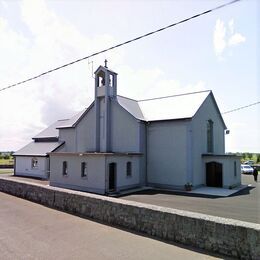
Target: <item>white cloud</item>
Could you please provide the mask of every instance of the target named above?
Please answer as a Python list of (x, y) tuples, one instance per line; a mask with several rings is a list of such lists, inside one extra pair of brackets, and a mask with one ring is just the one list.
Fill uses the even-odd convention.
[(229, 29), (231, 34), (235, 33), (234, 32), (234, 21), (232, 18), (228, 23)]
[(223, 54), (225, 50), (225, 49), (229, 49), (233, 46), (237, 45), (246, 41), (246, 39), (242, 34), (238, 33), (235, 32), (234, 25), (234, 21), (232, 18), (228, 23), (228, 27), (229, 29), (227, 33), (226, 30), (227, 32), (224, 22), (219, 19), (217, 19), (213, 35), (213, 40), (214, 50), (216, 55), (221, 61), (223, 58)]
[(214, 47), (216, 55), (221, 55), (224, 50), (226, 47), (226, 41), (225, 39), (226, 29), (223, 22), (219, 19), (218, 19), (215, 26), (214, 35), (213, 37)]
[(236, 33), (230, 37), (228, 41), (228, 45), (230, 46), (239, 44), (240, 43), (245, 42), (246, 38), (245, 40), (245, 37), (238, 33)]
[[(88, 37), (72, 24), (49, 9), (45, 1), (40, 0), (34, 1), (27, 0), (19, 2), (21, 17), (17, 18), (23, 29), (19, 31), (16, 27), (12, 27), (8, 19), (0, 18), (0, 55), (2, 62), (0, 62), (0, 88), (38, 74), (52, 68), (66, 63), (117, 43), (113, 37), (107, 34), (95, 35)], [(0, 117), (1, 121), (0, 134), (0, 150), (17, 150), (31, 140), (31, 138), (48, 125), (58, 119), (67, 118), (76, 112), (84, 108), (93, 100), (94, 88), (94, 81), (91, 75), (91, 65), (88, 64), (90, 60), (82, 62), (47, 75), (38, 79), (0, 93)], [(117, 49), (116, 53), (112, 51), (92, 59), (94, 71), (107, 57), (109, 66), (120, 73), (118, 78), (119, 94), (140, 99), (159, 96), (163, 96), (195, 91), (204, 89), (205, 83), (201, 81), (185, 85), (177, 80), (170, 79), (159, 67), (135, 70), (128, 66), (124, 65), (124, 49)]]
[[(6, 19), (0, 17), (0, 55), (2, 62), (0, 62), (0, 76), (1, 88), (5, 86), (24, 79), (38, 74), (42, 72), (102, 49), (115, 43), (115, 39), (111, 36), (107, 34), (101, 35), (96, 35), (92, 38), (87, 37), (71, 24), (59, 17), (48, 8), (45, 1), (25, 0), (20, 3), (20, 8), (22, 16), (21, 22), (24, 28), (29, 29), (30, 33), (26, 34), (13, 28)], [(71, 116), (75, 112), (87, 106), (93, 96), (93, 82), (87, 61), (68, 67), (35, 80), (0, 93), (0, 111), (1, 125), (3, 125), (0, 130), (0, 150), (15, 150), (27, 143), (35, 133), (58, 119)], [(115, 53), (111, 52), (108, 56), (116, 63), (120, 63), (120, 61), (124, 56), (124, 52), (121, 50)], [(101, 55), (94, 59), (94, 69), (97, 64), (103, 63), (104, 56)], [(10, 137), (15, 137), (13, 142), (10, 144)]]

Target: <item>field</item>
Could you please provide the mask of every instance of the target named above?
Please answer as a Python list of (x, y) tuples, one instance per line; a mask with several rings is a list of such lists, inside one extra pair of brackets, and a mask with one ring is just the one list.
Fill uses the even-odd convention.
[(15, 170), (11, 169), (0, 169), (0, 174), (13, 174), (13, 171)]
[(12, 159), (0, 159), (0, 165), (13, 165), (14, 164), (14, 160)]

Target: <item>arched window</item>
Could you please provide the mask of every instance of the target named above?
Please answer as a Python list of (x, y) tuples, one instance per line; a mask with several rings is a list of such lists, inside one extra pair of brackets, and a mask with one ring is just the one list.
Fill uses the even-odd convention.
[(207, 152), (209, 153), (213, 153), (214, 149), (214, 139), (213, 126), (213, 122), (212, 120), (208, 120), (207, 123)]

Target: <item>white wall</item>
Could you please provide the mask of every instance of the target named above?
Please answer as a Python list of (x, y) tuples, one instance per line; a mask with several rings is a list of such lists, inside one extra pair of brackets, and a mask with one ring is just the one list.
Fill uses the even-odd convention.
[(193, 168), (192, 166), (193, 172), (193, 186), (205, 184), (204, 168), (204, 164), (203, 164), (201, 155), (207, 153), (207, 121), (211, 120), (215, 123), (213, 124), (214, 146), (214, 154), (225, 154), (224, 126), (221, 120), (218, 112), (214, 104), (212, 97), (209, 95), (198, 111), (192, 120), (191, 126), (192, 136), (192, 148)]
[(187, 156), (186, 152), (187, 140), (187, 124), (183, 121), (166, 121), (164, 122), (155, 122), (148, 125), (148, 184), (155, 184), (159, 186), (173, 188), (183, 188), (183, 186), (187, 181), (187, 161), (186, 163)]
[[(33, 157), (21, 156), (16, 156), (15, 159), (15, 173), (16, 175), (27, 176), (31, 177), (48, 178), (48, 169), (47, 158), (45, 157), (36, 157), (38, 156)], [(37, 158), (38, 162), (38, 164), (37, 168), (32, 168), (32, 158)]]

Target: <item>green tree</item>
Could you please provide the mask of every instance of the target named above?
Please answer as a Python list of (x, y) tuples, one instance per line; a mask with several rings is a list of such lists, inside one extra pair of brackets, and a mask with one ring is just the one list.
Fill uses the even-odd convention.
[(250, 161), (251, 160), (253, 156), (253, 154), (252, 153), (248, 153), (248, 157)]
[(5, 154), (3, 157), (3, 159), (9, 160), (10, 159), (10, 155), (9, 154)]
[(257, 154), (257, 163), (260, 163), (260, 154)]

